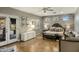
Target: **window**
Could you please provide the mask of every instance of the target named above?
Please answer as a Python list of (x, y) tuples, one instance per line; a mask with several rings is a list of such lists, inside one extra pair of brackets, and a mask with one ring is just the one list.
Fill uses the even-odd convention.
[(69, 20), (69, 16), (64, 16), (63, 19), (63, 21), (68, 21)]

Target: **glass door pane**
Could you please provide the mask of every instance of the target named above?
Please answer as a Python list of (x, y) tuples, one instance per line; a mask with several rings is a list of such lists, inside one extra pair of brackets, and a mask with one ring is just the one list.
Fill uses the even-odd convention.
[(0, 20), (0, 42), (6, 41), (6, 19), (3, 17), (1, 17)]
[(16, 18), (10, 18), (10, 39), (15, 39), (16, 37)]

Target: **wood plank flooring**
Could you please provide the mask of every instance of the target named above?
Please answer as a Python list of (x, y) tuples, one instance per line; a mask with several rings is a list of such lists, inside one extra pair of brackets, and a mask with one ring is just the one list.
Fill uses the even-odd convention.
[(22, 42), (18, 42), (11, 44), (10, 44), (6, 46), (3, 46), (7, 48), (8, 48), (13, 46), (16, 50), (16, 52), (58, 52), (59, 50), (59, 41), (56, 41), (48, 39), (43, 40), (42, 36), (37, 36), (36, 38), (28, 40), (29, 41)]

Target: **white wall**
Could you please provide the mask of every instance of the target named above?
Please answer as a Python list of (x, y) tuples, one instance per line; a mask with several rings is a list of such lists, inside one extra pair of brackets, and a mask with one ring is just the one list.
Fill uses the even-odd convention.
[(79, 34), (79, 8), (78, 8), (75, 14), (75, 21), (74, 22), (75, 32), (78, 32)]
[[(74, 30), (74, 14), (66, 14), (64, 15), (59, 15), (53, 16), (43, 17), (43, 23), (48, 23), (49, 24), (49, 28), (55, 23), (59, 23), (60, 24), (65, 28), (69, 25), (70, 26), (70, 30)], [(63, 21), (63, 16), (68, 16), (69, 17), (67, 21)]]
[[(0, 7), (0, 12), (1, 14), (5, 14), (12, 15), (20, 17), (23, 16), (29, 18), (30, 18), (30, 21), (32, 19), (37, 20), (41, 21), (39, 22), (42, 23), (41, 20), (43, 19), (41, 17), (31, 14), (20, 11), (14, 9), (9, 7)], [(36, 30), (36, 32), (37, 34), (41, 32), (41, 28), (39, 28), (38, 26), (35, 28), (38, 28), (38, 30)], [(41, 25), (39, 26), (41, 27)], [(20, 22), (20, 19), (19, 20)], [(20, 25), (19, 24), (19, 26), (20, 26)], [(22, 29), (22, 28), (21, 27), (21, 29)]]

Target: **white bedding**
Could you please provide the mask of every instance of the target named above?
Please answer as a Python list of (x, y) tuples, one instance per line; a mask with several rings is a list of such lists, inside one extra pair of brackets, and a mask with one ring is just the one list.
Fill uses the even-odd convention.
[(58, 32), (48, 31), (43, 32), (46, 34), (56, 34), (63, 35), (63, 32)]
[(44, 34), (47, 35), (53, 35), (57, 34), (63, 37), (61, 38), (64, 39), (64, 35), (63, 32), (57, 32), (49, 31), (45, 31)]

